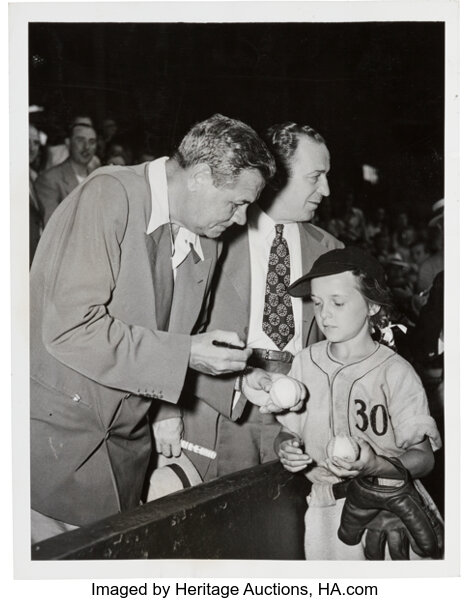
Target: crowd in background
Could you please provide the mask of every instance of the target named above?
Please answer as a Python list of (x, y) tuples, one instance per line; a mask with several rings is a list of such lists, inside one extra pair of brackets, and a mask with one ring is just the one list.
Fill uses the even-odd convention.
[[(351, 191), (342, 203), (335, 202), (332, 196), (324, 199), (314, 218), (315, 224), (330, 232), (346, 245), (359, 246), (373, 254), (385, 268), (388, 284), (392, 292), (394, 307), (393, 322), (402, 326), (393, 328), (397, 350), (416, 366), (422, 377), (434, 381), (434, 368), (442, 375), (443, 359), (443, 282), (444, 260), (444, 203), (442, 199), (433, 204), (431, 218), (427, 220), (413, 220), (407, 211), (389, 211), (384, 206), (376, 205), (368, 211), (360, 206), (360, 202)], [(436, 333), (427, 340), (427, 332), (436, 328)], [(442, 411), (442, 397), (437, 402), (440, 406), (438, 410)]]
[[(431, 391), (439, 389), (433, 401), (433, 409), (442, 414), (443, 320), (443, 208), (443, 199), (433, 205), (433, 219), (413, 220), (408, 212), (401, 210), (389, 210), (384, 204), (375, 203), (367, 209), (359, 196), (351, 190), (338, 199), (333, 195), (324, 198), (314, 218), (314, 224), (326, 230), (347, 245), (359, 246), (370, 251), (385, 267), (395, 306), (394, 324), (392, 338), (397, 350), (414, 364)], [(30, 185), (30, 258), (31, 263), (41, 233), (52, 213), (62, 200), (91, 172), (102, 165), (130, 165), (152, 160), (157, 157), (144, 148), (135, 149), (126, 140), (114, 118), (106, 118), (97, 127), (88, 115), (75, 115), (63, 132), (47, 137), (41, 130), (41, 120), (35, 119), (37, 106), (30, 110), (29, 143)]]
[(433, 218), (428, 221), (413, 222), (407, 212), (403, 211), (389, 213), (384, 206), (375, 206), (370, 213), (361, 208), (353, 193), (348, 193), (342, 206), (337, 206), (333, 198), (324, 198), (315, 218), (315, 224), (331, 233), (347, 245), (359, 246), (371, 252), (385, 268), (389, 285), (393, 293), (394, 304), (401, 323), (407, 326), (414, 326), (420, 314), (421, 307), (425, 305), (436, 275), (444, 269), (443, 250), (443, 199), (433, 205)]
[[(418, 321), (422, 307), (427, 304), (429, 294), (436, 276), (443, 271), (443, 199), (434, 204), (432, 220), (413, 221), (407, 211), (389, 211), (385, 205), (375, 204), (367, 210), (359, 196), (350, 189), (341, 200), (333, 195), (324, 198), (314, 218), (314, 224), (320, 226), (347, 245), (360, 246), (375, 255), (385, 268), (396, 308), (395, 320), (407, 328), (413, 328)], [(62, 200), (88, 175), (97, 168), (104, 165), (131, 165), (153, 160), (156, 156), (143, 147), (137, 149), (130, 144), (114, 118), (108, 117), (96, 126), (90, 116), (83, 114), (72, 116), (68, 125), (46, 136), (41, 130), (42, 108), (31, 106), (29, 134), (30, 194), (30, 259), (31, 263), (41, 233), (52, 213)]]

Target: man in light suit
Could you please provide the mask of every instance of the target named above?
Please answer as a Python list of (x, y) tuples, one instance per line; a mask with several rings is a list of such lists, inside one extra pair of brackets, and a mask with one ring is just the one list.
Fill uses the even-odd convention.
[(43, 211), (45, 226), (58, 205), (96, 168), (95, 156), (97, 144), (96, 132), (89, 121), (72, 123), (69, 137), (65, 140), (69, 151), (69, 157), (59, 164), (41, 173), (35, 183), (35, 190)]
[[(258, 203), (249, 210), (247, 226), (234, 228), (227, 233), (225, 247), (214, 282), (207, 331), (223, 326), (235, 331), (253, 352), (249, 364), (277, 373), (288, 373), (293, 356), (304, 347), (319, 340), (320, 333), (314, 321), (312, 301), (291, 300), (294, 324), (285, 343), (279, 346), (268, 336), (270, 326), (265, 317), (280, 302), (274, 291), (279, 284), (277, 278), (266, 297), (266, 282), (272, 277), (267, 265), (280, 259), (271, 255), (271, 248), (279, 224), (283, 238), (282, 253), (285, 244), (289, 250), (290, 281), (295, 280), (310, 269), (314, 261), (322, 254), (343, 244), (325, 231), (311, 224), (311, 220), (322, 198), (329, 195), (327, 176), (330, 166), (330, 157), (324, 139), (309, 126), (286, 123), (271, 127), (266, 134), (267, 145), (276, 159), (277, 173), (265, 189)], [(236, 391), (237, 380), (235, 376), (209, 377), (195, 373), (191, 380), (192, 387), (183, 399), (184, 417), (184, 438), (190, 442), (216, 451), (217, 457), (212, 460), (190, 452), (190, 457), (203, 478), (207, 480), (274, 459), (273, 442), (280, 428), (272, 414), (263, 413), (255, 406), (246, 403), (245, 396)], [(233, 399), (233, 406), (223, 404), (230, 409), (224, 412), (213, 408), (213, 398)], [(176, 455), (179, 450), (176, 435), (161, 443), (168, 454), (174, 448)], [(176, 416), (173, 421), (176, 432)]]
[[(147, 414), (153, 399), (177, 403), (189, 368), (211, 376), (242, 370), (251, 351), (214, 346), (214, 340), (243, 347), (238, 334), (225, 330), (195, 335), (204, 319), (204, 309), (221, 246), (216, 239), (231, 225), (246, 223), (246, 211), (276, 169), (273, 158), (255, 132), (244, 123), (218, 115), (194, 126), (181, 142), (176, 154), (133, 167), (104, 167), (94, 172), (59, 205), (42, 235), (31, 270), (31, 476), (32, 538), (34, 542), (139, 505), (152, 444)], [(267, 403), (266, 392), (259, 402)]]

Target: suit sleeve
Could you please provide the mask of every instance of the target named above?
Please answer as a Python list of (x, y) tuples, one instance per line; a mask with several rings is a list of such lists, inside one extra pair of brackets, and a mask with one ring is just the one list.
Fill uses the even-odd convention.
[[(222, 415), (233, 420), (239, 419), (243, 412), (247, 400), (242, 393), (233, 409), (233, 402), (235, 391), (235, 384), (239, 374), (229, 374), (213, 376), (189, 370), (187, 384), (187, 390), (188, 394), (205, 403)], [(223, 256), (218, 266), (219, 271), (215, 277), (210, 292), (209, 301), (206, 306), (206, 311), (200, 325), (200, 332), (208, 331), (216, 329), (224, 329), (237, 332), (241, 338), (245, 338), (246, 332), (237, 324), (244, 323), (245, 317), (237, 313), (236, 308), (230, 302), (225, 289), (220, 289), (219, 281), (220, 271), (223, 267)], [(230, 319), (226, 320), (226, 306), (230, 307)], [(212, 316), (216, 305), (216, 317)]]
[(54, 249), (46, 279), (42, 335), (46, 350), (60, 362), (102, 385), (141, 395), (160, 398), (173, 403), (178, 401), (184, 382), (190, 354), (190, 336), (164, 332), (122, 322), (109, 314), (107, 308), (119, 279), (121, 244), (125, 237), (129, 212), (127, 194), (121, 183), (115, 178), (104, 175), (95, 177), (82, 187), (79, 200), (74, 205), (74, 210), (64, 211), (60, 229), (49, 230), (60, 238)]
[(60, 191), (55, 183), (54, 178), (47, 170), (37, 178), (35, 185), (35, 189), (43, 214), (44, 225), (46, 225), (51, 216), (60, 203), (61, 199)]
[(198, 372), (188, 371), (188, 377), (187, 388), (191, 395), (195, 397), (198, 401), (204, 402), (226, 417), (235, 420), (239, 418), (242, 413), (247, 400), (243, 395), (239, 398), (234, 411), (232, 410), (233, 400), (235, 389), (235, 382), (237, 378), (237, 374), (213, 376), (207, 375)]

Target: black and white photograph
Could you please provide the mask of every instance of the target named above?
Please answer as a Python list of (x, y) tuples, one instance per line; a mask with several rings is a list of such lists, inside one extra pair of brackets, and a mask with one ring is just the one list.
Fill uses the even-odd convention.
[(11, 4), (10, 9), (10, 118), (12, 123), (11, 174), (13, 468), (15, 570), (20, 578), (163, 577), (239, 576), (240, 565), (252, 577), (366, 576), (371, 577), (443, 577), (457, 574), (459, 562), (459, 305), (458, 3), (451, 2), (373, 2), (195, 2)]

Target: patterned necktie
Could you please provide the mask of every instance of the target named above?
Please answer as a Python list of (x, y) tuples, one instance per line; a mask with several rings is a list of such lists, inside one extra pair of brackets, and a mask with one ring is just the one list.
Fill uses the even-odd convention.
[(283, 236), (284, 225), (276, 225), (276, 234), (270, 250), (265, 296), (264, 311), (262, 329), (277, 346), (281, 351), (293, 337), (295, 329), (291, 297), (286, 291), (290, 283), (290, 257), (287, 243)]

